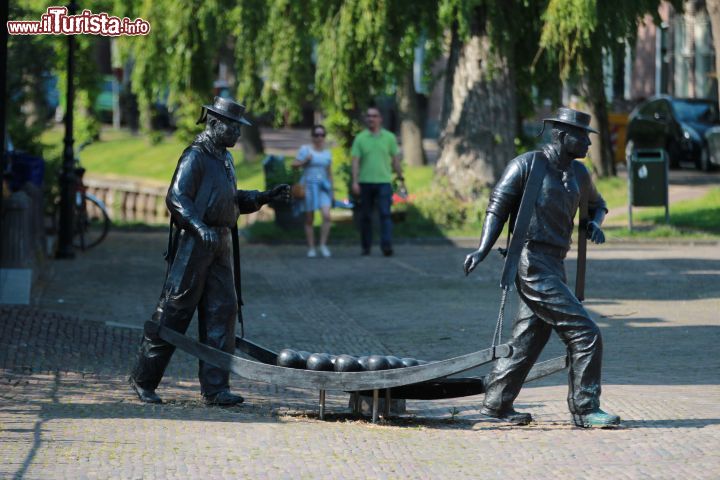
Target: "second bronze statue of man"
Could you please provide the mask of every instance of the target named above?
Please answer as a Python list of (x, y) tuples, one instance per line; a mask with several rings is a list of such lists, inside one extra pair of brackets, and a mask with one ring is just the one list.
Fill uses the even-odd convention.
[[(233, 271), (240, 262), (233, 259), (233, 229), (237, 228), (238, 214), (255, 212), (270, 201), (289, 201), (289, 185), (281, 185), (267, 192), (237, 190), (233, 159), (227, 148), (234, 146), (240, 136), (241, 124), (250, 124), (244, 117), (245, 107), (229, 99), (216, 97), (212, 105), (203, 105), (199, 122), (206, 122), (205, 129), (181, 155), (165, 201), (171, 213), (171, 234), (168, 249), (168, 271), (153, 320), (181, 333), (185, 332), (197, 309), (200, 342), (232, 354), (235, 347), (235, 325), (239, 308), (236, 287), (239, 271)], [(145, 332), (138, 356), (130, 377), (130, 384), (142, 402), (162, 403), (155, 391), (175, 349), (172, 345)], [(229, 372), (200, 361), (199, 370), (201, 393), (207, 405), (234, 405), (242, 402), (244, 398), (229, 391)]]
[[(503, 283), (506, 289), (515, 283), (520, 299), (519, 312), (514, 324), (511, 341), (512, 357), (499, 359), (486, 381), (486, 394), (481, 413), (492, 418), (522, 424), (532, 421), (530, 414), (514, 411), (513, 404), (528, 373), (554, 330), (567, 346), (570, 364), (568, 404), (574, 423), (581, 427), (610, 427), (620, 424), (620, 417), (600, 410), (602, 346), (600, 330), (575, 294), (568, 288), (563, 261), (570, 247), (574, 218), (580, 206), (583, 229), (581, 234), (596, 243), (603, 243), (605, 239), (600, 227), (607, 211), (605, 202), (597, 191), (586, 168), (575, 159), (584, 158), (590, 145), (589, 132), (598, 133), (589, 127), (590, 115), (567, 108), (560, 108), (554, 117), (545, 119), (552, 127), (552, 142), (539, 151), (526, 153), (512, 160), (491, 194), (478, 250), (467, 256), (464, 265), (466, 275), (473, 271), (492, 249), (508, 219), (514, 227), (514, 237), (507, 254)], [(584, 272), (582, 259), (578, 266)]]

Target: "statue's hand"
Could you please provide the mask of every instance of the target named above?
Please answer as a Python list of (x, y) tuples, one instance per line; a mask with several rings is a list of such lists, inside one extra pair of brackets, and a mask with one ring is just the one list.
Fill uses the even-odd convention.
[(272, 202), (281, 202), (288, 203), (290, 200), (290, 186), (286, 184), (281, 184), (268, 191), (264, 192), (267, 203)]
[(214, 251), (216, 250), (219, 244), (219, 238), (217, 233), (212, 229), (206, 226), (202, 226), (197, 229), (198, 235), (204, 247), (209, 250)]
[(586, 232), (587, 238), (591, 240), (594, 244), (601, 244), (605, 242), (605, 237), (604, 233), (596, 221), (590, 221), (587, 226)]
[(464, 272), (466, 276), (473, 271), (482, 260), (483, 258), (481, 250), (477, 250), (467, 255), (464, 264)]

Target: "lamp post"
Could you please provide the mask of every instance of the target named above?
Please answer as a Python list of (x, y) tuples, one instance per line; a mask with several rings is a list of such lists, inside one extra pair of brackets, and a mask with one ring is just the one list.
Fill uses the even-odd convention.
[[(74, 151), (73, 126), (74, 99), (75, 39), (74, 35), (68, 35), (67, 79), (66, 96), (65, 130), (63, 162), (60, 178), (60, 211), (57, 258), (67, 259), (74, 258), (73, 238), (74, 216), (74, 206), (76, 190), (76, 183)], [(68, 7), (68, 15), (74, 15), (77, 10), (77, 4), (72, 0)]]
[[(3, 192), (6, 161), (6, 138), (5, 134), (6, 126), (6, 111), (7, 99), (6, 90), (7, 68), (7, 45), (8, 39), (7, 24), (9, 9), (8, 2), (4, 1), (0, 3), (0, 22), (2, 22), (2, 30), (0, 34), (0, 136), (2, 136), (2, 144), (0, 147), (0, 227), (2, 223), (3, 199), (4, 192)], [(2, 237), (0, 234), (0, 259), (2, 259)]]

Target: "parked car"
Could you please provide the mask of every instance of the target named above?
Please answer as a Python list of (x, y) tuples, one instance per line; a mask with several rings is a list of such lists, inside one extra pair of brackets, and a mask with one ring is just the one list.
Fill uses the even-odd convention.
[(720, 118), (717, 101), (709, 99), (694, 99), (678, 98), (662, 95), (650, 99), (640, 105), (631, 113), (627, 133), (627, 145), (628, 151), (634, 148), (664, 148), (668, 154), (671, 168), (679, 168), (681, 162), (693, 162), (698, 169), (708, 171), (719, 165), (714, 163), (719, 155), (711, 155), (706, 133), (712, 128), (720, 125)]

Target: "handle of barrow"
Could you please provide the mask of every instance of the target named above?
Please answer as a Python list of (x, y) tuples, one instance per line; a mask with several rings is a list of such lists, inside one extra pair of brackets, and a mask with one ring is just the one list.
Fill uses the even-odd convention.
[(237, 315), (240, 326), (240, 337), (244, 339), (244, 321), (242, 313), (242, 308), (243, 304), (241, 283), (240, 264), (239, 231), (236, 224), (231, 230), (233, 249), (233, 262), (234, 284), (236, 292), (237, 304), (238, 311)]

